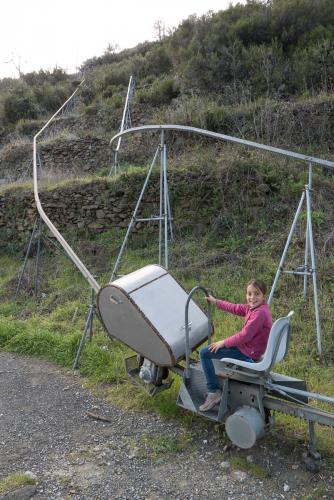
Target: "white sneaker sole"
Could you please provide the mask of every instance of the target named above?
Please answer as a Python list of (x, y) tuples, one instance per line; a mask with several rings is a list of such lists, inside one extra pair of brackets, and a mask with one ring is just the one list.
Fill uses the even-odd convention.
[(199, 411), (207, 411), (211, 409), (215, 406), (219, 404), (221, 400), (221, 396), (219, 399), (212, 401), (209, 402), (211, 403), (204, 404), (199, 407)]

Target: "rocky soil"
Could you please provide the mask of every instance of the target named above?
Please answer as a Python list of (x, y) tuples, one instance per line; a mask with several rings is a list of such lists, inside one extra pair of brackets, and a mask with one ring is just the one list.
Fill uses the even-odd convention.
[(16, 472), (28, 473), (35, 483), (1, 494), (0, 499), (23, 500), (27, 498), (40, 499), (140, 499), (144, 500), (173, 499), (295, 499), (334, 498), (334, 475), (330, 462), (322, 461), (320, 472), (308, 472), (301, 460), (301, 446), (280, 439), (279, 433), (267, 436), (252, 450), (239, 450), (229, 444), (221, 427), (195, 418), (191, 427), (156, 415), (123, 410), (112, 406), (102, 398), (94, 396), (90, 390), (82, 387), (82, 379), (72, 373), (44, 361), (0, 352), (0, 481)]

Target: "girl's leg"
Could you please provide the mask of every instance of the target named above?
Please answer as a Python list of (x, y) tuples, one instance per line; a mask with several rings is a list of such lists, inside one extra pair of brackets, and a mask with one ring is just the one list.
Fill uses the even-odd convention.
[(220, 349), (215, 353), (211, 352), (207, 346), (200, 350), (200, 358), (203, 371), (206, 378), (207, 384), (208, 392), (214, 393), (216, 391), (220, 389), (219, 378), (216, 376), (214, 366), (212, 360), (215, 359), (219, 359), (223, 356), (218, 353), (225, 348)]
[(203, 371), (205, 375), (207, 383), (208, 392), (215, 392), (220, 389), (219, 379), (215, 373), (214, 365), (212, 360), (215, 359), (229, 358), (245, 360), (246, 361), (251, 361), (251, 359), (243, 354), (238, 348), (224, 348), (226, 347), (221, 348), (216, 352), (211, 352), (207, 346), (200, 350), (200, 357)]

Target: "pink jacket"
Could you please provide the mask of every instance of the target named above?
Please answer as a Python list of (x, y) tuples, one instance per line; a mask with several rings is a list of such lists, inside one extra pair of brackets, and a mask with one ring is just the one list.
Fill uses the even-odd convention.
[(236, 347), (245, 355), (255, 360), (259, 359), (264, 352), (266, 348), (270, 330), (272, 325), (272, 316), (268, 305), (264, 303), (256, 308), (252, 309), (246, 304), (235, 304), (222, 300), (217, 300), (216, 304), (218, 308), (236, 315), (245, 317), (244, 326), (240, 331), (224, 340), (224, 344), (227, 348)]

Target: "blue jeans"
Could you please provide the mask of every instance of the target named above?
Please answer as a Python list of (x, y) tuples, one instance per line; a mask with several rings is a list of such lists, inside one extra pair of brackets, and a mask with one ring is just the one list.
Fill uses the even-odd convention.
[(219, 349), (216, 353), (209, 351), (209, 346), (208, 346), (201, 349), (200, 353), (200, 357), (202, 368), (206, 378), (208, 391), (210, 392), (214, 392), (220, 388), (219, 380), (215, 372), (214, 365), (212, 361), (214, 359), (231, 358), (245, 361), (249, 362), (253, 362), (253, 360), (242, 353), (237, 347), (228, 348), (224, 347)]

